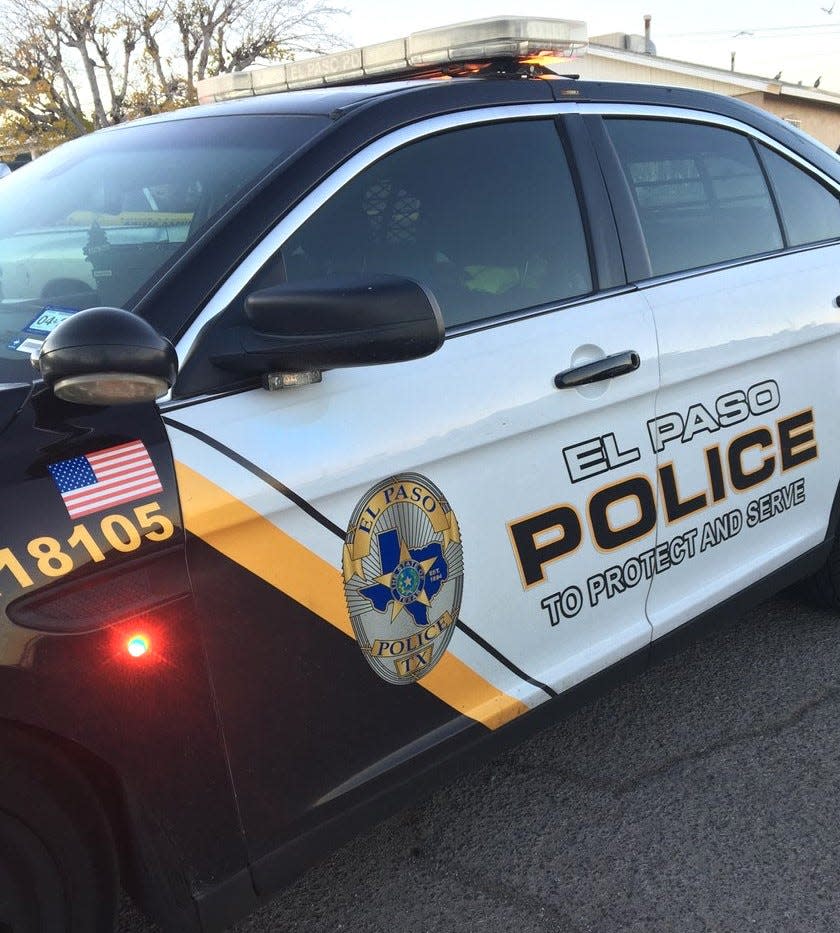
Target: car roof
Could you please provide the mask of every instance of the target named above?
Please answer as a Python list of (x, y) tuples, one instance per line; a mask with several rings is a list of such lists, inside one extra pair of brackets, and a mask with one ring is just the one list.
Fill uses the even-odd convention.
[(438, 110), (451, 110), (454, 102), (468, 107), (472, 102), (485, 104), (552, 99), (585, 102), (604, 102), (684, 107), (747, 119), (751, 115), (765, 112), (734, 98), (709, 92), (680, 87), (605, 81), (578, 80), (576, 76), (541, 76), (537, 77), (486, 76), (443, 78), (413, 78), (397, 81), (377, 81), (245, 96), (219, 102), (203, 104), (134, 121), (140, 123), (187, 119), (207, 116), (245, 114), (252, 115), (289, 114), (339, 116), (358, 107), (400, 97), (411, 97), (415, 109), (426, 99), (430, 116)]
[[(836, 180), (840, 180), (840, 160), (821, 144), (766, 111), (732, 97), (688, 88), (617, 82), (578, 80), (576, 76), (541, 75), (537, 77), (513, 77), (509, 75), (443, 78), (409, 78), (405, 80), (359, 83), (247, 96), (215, 103), (204, 104), (143, 119), (122, 126), (214, 116), (255, 115), (312, 115), (337, 119), (354, 112), (398, 111), (406, 103), (405, 122), (472, 107), (551, 101), (594, 102), (686, 108), (739, 120), (765, 133), (800, 153)], [(119, 125), (106, 131), (120, 130)]]
[[(187, 118), (218, 114), (288, 114), (329, 115), (386, 97), (405, 95), (439, 100), (443, 95), (469, 98), (472, 94), (486, 98), (491, 88), (503, 103), (509, 97), (512, 86), (516, 88), (518, 100), (530, 96), (537, 100), (545, 99), (545, 84), (554, 87), (553, 97), (589, 101), (660, 104), (696, 107), (722, 113), (728, 100), (743, 108), (742, 103), (722, 95), (685, 88), (619, 82), (578, 80), (576, 76), (542, 76), (519, 79), (511, 76), (436, 78), (414, 78), (398, 81), (367, 82), (245, 96), (214, 103), (203, 104), (146, 118), (140, 122)], [(530, 87), (534, 94), (522, 93)]]

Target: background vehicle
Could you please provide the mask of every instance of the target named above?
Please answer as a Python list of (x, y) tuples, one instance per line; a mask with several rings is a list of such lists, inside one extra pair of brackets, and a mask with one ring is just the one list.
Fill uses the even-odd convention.
[[(822, 589), (831, 600), (840, 462), (833, 373), (840, 345), (835, 281), (840, 231), (837, 158), (779, 121), (730, 99), (675, 89), (595, 84), (545, 76), (531, 53), (580, 42), (578, 24), (515, 19), (455, 28), (406, 40), (406, 64), (422, 44), (424, 79), (342, 86), (236, 101), (109, 130), (56, 151), (10, 179), (0, 208), (2, 495), (7, 539), (1, 545), (0, 709), (5, 768), (0, 777), (0, 921), (13, 929), (107, 929), (119, 877), (166, 928), (218, 929), (368, 821), (435, 786), (437, 767), (510, 728), (538, 706), (575, 702), (576, 688), (625, 674), (735, 597), (756, 598), (829, 562)], [(454, 80), (434, 80), (436, 42)]]

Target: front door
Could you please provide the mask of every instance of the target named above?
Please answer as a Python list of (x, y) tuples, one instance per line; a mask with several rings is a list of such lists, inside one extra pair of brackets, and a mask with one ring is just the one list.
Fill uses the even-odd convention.
[[(260, 388), (170, 406), (165, 417), (178, 466), (193, 581), (204, 608), (207, 645), (251, 856), (258, 858), (326, 811), (351, 805), (362, 786), (463, 732), (493, 730), (650, 641), (644, 609), (650, 575), (616, 582), (628, 557), (655, 545), (655, 455), (637, 439), (652, 414), (658, 373), (652, 317), (646, 302), (633, 290), (599, 294), (575, 187), (554, 119), (484, 122), (478, 115), (472, 124), (425, 136), (360, 169), (337, 194), (310, 211), (247, 290), (281, 277), (291, 282), (390, 273), (412, 276), (432, 288), (450, 333), (438, 353), (412, 362), (326, 372), (321, 383), (273, 393)], [(630, 362), (615, 378), (557, 389), (554, 376), (599, 359), (621, 355)], [(208, 333), (207, 345), (218, 347), (241, 323), (241, 303), (232, 305)]]

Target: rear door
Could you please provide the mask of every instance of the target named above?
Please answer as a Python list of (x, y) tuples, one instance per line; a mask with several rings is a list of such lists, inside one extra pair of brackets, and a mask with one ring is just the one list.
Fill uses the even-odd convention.
[[(168, 406), (165, 416), (178, 467), (194, 584), (205, 609), (207, 644), (244, 823), (255, 858), (267, 852), (322, 807), (343, 809), (367, 785), (456, 734), (497, 728), (650, 641), (644, 605), (651, 576), (622, 570), (629, 555), (655, 545), (655, 456), (642, 442), (659, 378), (651, 310), (632, 288), (620, 287), (593, 264), (580, 204), (581, 190), (552, 111), (521, 109), (435, 119), (381, 141), (356, 158), (281, 224), (256, 279), (241, 281), (215, 321), (206, 322), (182, 372), (182, 385), (212, 377), (211, 355), (241, 332), (243, 295), (272, 282), (332, 281), (381, 273), (408, 275), (428, 285), (439, 300), (449, 334), (441, 351), (415, 362), (327, 372), (322, 382), (279, 392), (225, 390)], [(592, 382), (581, 367), (614, 356), (614, 377)], [(599, 218), (599, 249), (617, 241), (609, 214)], [(555, 376), (573, 369), (580, 382), (558, 390)]]
[(689, 538), (688, 559), (667, 561), (654, 578), (647, 607), (655, 638), (724, 600), (822, 542), (840, 473), (837, 426), (840, 319), (836, 303), (840, 226), (840, 207), (834, 186), (792, 153), (731, 120), (653, 110), (647, 114), (605, 116), (604, 125), (630, 189), (650, 259), (650, 278), (639, 285), (654, 315), (659, 343), (661, 382), (655, 417), (648, 425), (647, 445), (657, 455), (661, 504), (659, 520), (660, 545)]

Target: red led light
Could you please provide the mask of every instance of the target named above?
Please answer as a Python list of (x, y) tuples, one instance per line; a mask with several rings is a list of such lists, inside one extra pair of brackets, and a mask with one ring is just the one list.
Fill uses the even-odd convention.
[(131, 636), (126, 644), (126, 649), (133, 658), (141, 658), (149, 652), (150, 648), (150, 640), (145, 634), (139, 633)]

